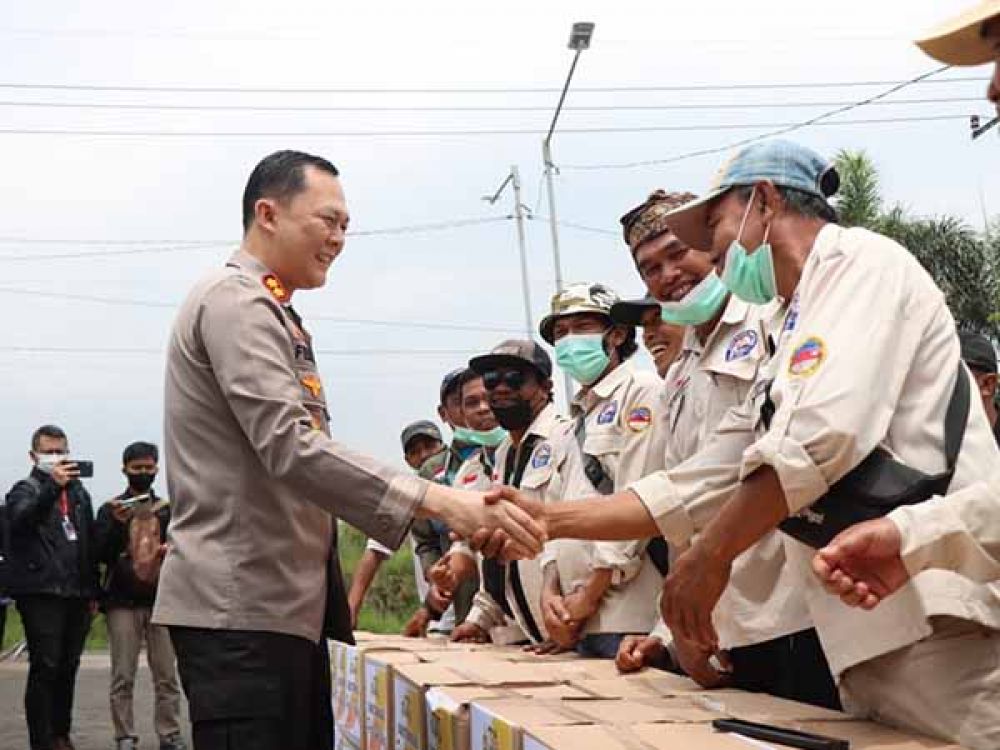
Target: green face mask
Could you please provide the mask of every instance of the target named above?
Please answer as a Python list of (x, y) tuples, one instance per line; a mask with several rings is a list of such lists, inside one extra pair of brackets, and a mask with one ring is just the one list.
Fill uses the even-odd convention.
[(726, 302), (729, 292), (714, 270), (703, 279), (678, 302), (661, 302), (661, 318), (666, 322), (678, 325), (699, 325), (712, 319)]
[(491, 430), (487, 431), (474, 430), (469, 428), (455, 426), (453, 429), (453, 434), (455, 439), (462, 442), (483, 447), (488, 447), (492, 448), (497, 446), (506, 438), (508, 433), (502, 427), (498, 426)]
[(596, 381), (607, 368), (610, 363), (610, 359), (604, 348), (604, 334), (568, 334), (555, 343), (556, 359), (559, 367), (583, 385), (590, 385)]
[(738, 237), (729, 247), (721, 280), (726, 287), (742, 300), (754, 304), (764, 304), (777, 297), (777, 289), (773, 263), (772, 247), (767, 242), (770, 226), (766, 227), (762, 244), (754, 251), (750, 253), (741, 243), (742, 232), (755, 196), (755, 189), (751, 194), (740, 228)]

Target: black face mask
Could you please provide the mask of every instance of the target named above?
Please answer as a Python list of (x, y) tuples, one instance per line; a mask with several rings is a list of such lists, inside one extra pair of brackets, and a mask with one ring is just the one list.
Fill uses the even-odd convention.
[(529, 401), (522, 399), (518, 399), (508, 406), (502, 406), (491, 405), (492, 410), (499, 424), (508, 431), (525, 431), (533, 421), (532, 409)]
[(126, 473), (130, 490), (138, 494), (144, 494), (149, 491), (155, 479), (155, 473), (151, 474), (145, 473)]

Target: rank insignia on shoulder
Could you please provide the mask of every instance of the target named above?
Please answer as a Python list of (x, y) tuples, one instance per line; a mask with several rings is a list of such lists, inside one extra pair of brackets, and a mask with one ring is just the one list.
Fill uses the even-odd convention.
[(734, 335), (725, 353), (725, 362), (731, 362), (737, 360), (743, 359), (752, 353), (757, 346), (759, 339), (757, 332), (751, 329), (746, 329)]
[(322, 390), (322, 384), (318, 376), (311, 373), (303, 376), (300, 381), (301, 383), (309, 392), (314, 398), (318, 398)]
[(651, 425), (652, 419), (652, 413), (649, 407), (641, 406), (633, 409), (628, 413), (627, 424), (630, 429), (635, 432), (641, 432), (647, 429)]
[(821, 338), (812, 336), (805, 339), (793, 352), (789, 361), (788, 369), (789, 375), (803, 377), (811, 376), (817, 371), (825, 359), (826, 355), (825, 345)]
[(534, 469), (541, 469), (546, 467), (551, 463), (552, 455), (552, 447), (547, 443), (541, 443), (535, 450), (532, 456), (531, 464)]
[(289, 301), (290, 295), (283, 283), (273, 274), (268, 274), (262, 277), (262, 283), (279, 303), (283, 304)]
[(599, 413), (597, 419), (597, 425), (604, 425), (612, 423), (617, 415), (618, 409), (618, 404), (616, 400), (604, 406)]

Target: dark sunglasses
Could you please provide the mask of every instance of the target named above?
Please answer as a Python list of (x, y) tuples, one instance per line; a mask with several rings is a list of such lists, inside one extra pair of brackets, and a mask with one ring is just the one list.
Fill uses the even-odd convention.
[(483, 374), (483, 379), (484, 387), (489, 391), (494, 390), (502, 383), (513, 390), (519, 390), (527, 381), (527, 375), (523, 371), (510, 369), (512, 370), (497, 370), (489, 371)]

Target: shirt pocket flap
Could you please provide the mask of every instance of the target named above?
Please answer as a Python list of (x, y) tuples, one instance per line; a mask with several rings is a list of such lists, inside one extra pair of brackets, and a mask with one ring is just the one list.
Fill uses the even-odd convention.
[(621, 449), (621, 441), (618, 435), (611, 433), (601, 433), (592, 435), (588, 434), (585, 439), (583, 445), (583, 450), (586, 455), (599, 456), (609, 454), (619, 453)]

